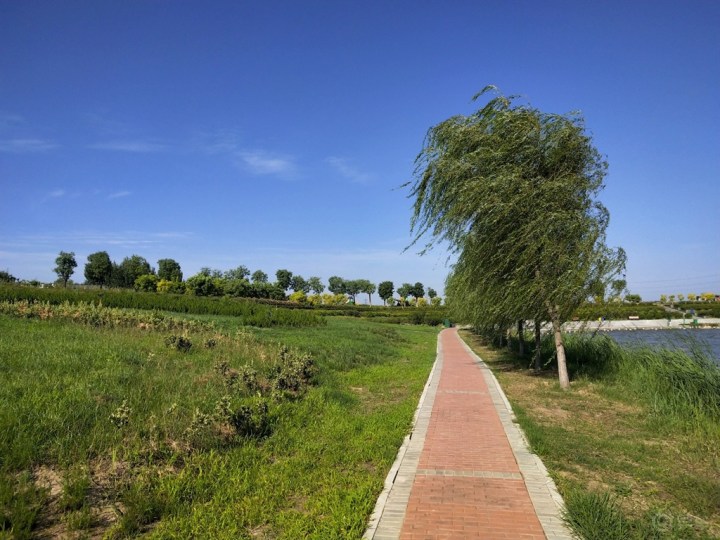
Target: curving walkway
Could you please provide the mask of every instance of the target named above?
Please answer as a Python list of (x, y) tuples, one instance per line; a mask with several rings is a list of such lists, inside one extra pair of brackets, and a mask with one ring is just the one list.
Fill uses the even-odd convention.
[(525, 439), (513, 421), (511, 408), (491, 371), (460, 339), (456, 329), (446, 329), (439, 334), (437, 358), (417, 410), (413, 429), (400, 450), (377, 504), (364, 538), (377, 540), (460, 539), (480, 538), (491, 539), (572, 539), (560, 517), (561, 499), (539, 458), (529, 452)]

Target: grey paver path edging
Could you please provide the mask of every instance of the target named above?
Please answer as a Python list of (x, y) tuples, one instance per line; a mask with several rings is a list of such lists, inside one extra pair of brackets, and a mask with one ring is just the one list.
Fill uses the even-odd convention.
[[(562, 499), (541, 460), (530, 452), (527, 440), (515, 422), (511, 406), (491, 370), (457, 335), (456, 329), (443, 331), (455, 333), (454, 338), (460, 340), (462, 346), (481, 372), (489, 394), (518, 466), (520, 473), (448, 470), (440, 469), (426, 470), (418, 468), (432, 418), (433, 407), (440, 382), (444, 363), (441, 339), (439, 335), (436, 360), (415, 413), (412, 430), (406, 438), (386, 479), (384, 488), (379, 498), (363, 538), (369, 540), (395, 540), (400, 538), (413, 486), (417, 477), (430, 474), (434, 477), (499, 478), (523, 480), (531, 502), (546, 538), (553, 540), (570, 540), (574, 537), (561, 520)], [(434, 534), (429, 530), (425, 538), (443, 537), (447, 538), (454, 537), (446, 532)], [(473, 392), (452, 392), (457, 395), (467, 393), (466, 400), (474, 399)]]

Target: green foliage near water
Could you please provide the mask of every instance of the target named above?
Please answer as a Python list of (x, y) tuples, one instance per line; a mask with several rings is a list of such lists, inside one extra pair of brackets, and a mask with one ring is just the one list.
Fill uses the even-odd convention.
[(236, 318), (214, 318), (214, 325), (175, 330), (78, 324), (68, 319), (0, 315), (0, 525), (0, 538), (27, 538), (38, 536), (189, 538), (360, 538), (386, 474), (409, 424), (435, 355), (436, 330), (429, 327), (386, 325), (358, 319), (331, 318), (326, 326), (261, 328), (238, 327)]
[[(698, 427), (720, 430), (720, 367), (712, 360), (711, 355), (700, 343), (689, 343), (689, 350), (635, 346), (620, 346), (610, 337), (604, 334), (591, 336), (584, 334), (568, 334), (566, 338), (568, 366), (573, 379), (589, 378), (620, 387), (648, 405), (652, 412), (692, 428)], [(541, 351), (546, 367), (554, 367), (553, 345), (548, 337), (542, 341)]]
[(676, 304), (675, 307), (680, 310), (687, 312), (694, 310), (696, 314), (702, 317), (720, 317), (720, 302), (709, 301), (707, 302), (685, 302)]
[(281, 325), (296, 326), (304, 326), (324, 324), (324, 320), (311, 312), (294, 311), (277, 306), (273, 306), (240, 299), (200, 297), (185, 295), (146, 293), (137, 291), (117, 290), (71, 289), (24, 287), (8, 285), (0, 285), (0, 301), (11, 301), (45, 302), (54, 305), (65, 303), (77, 304), (82, 303), (100, 305), (111, 308), (150, 310), (158, 310), (185, 314), (230, 316), (237, 317), (240, 324), (264, 327)]

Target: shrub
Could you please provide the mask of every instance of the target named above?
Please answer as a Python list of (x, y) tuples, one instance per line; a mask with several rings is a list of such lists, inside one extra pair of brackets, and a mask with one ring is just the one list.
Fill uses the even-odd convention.
[(283, 347), (280, 352), (279, 357), (279, 361), (271, 372), (272, 385), (274, 390), (281, 392), (288, 392), (292, 394), (297, 394), (304, 390), (306, 386), (311, 385), (317, 372), (317, 368), (313, 359), (308, 355), (300, 355), (290, 351), (287, 347)]
[(289, 300), (296, 303), (303, 304), (307, 303), (307, 294), (302, 291), (295, 291), (297, 292), (293, 292), (289, 297)]
[(182, 294), (186, 293), (186, 287), (184, 283), (179, 281), (172, 281), (161, 279), (157, 283), (156, 288), (157, 292), (163, 293)]
[(224, 294), (223, 285), (223, 280), (203, 274), (196, 274), (188, 279), (186, 283), (187, 292), (196, 296), (221, 296)]
[(9, 272), (5, 271), (0, 271), (0, 283), (13, 283), (17, 281), (17, 278), (10, 274)]
[(224, 286), (225, 295), (232, 297), (251, 297), (255, 296), (253, 288), (250, 282), (245, 279), (238, 279), (227, 281)]
[(255, 438), (268, 436), (271, 432), (271, 426), (269, 414), (269, 408), (266, 399), (257, 399), (253, 405), (242, 405), (230, 416), (230, 424), (238, 435), (242, 437), (255, 437)]
[(167, 347), (172, 348), (184, 353), (188, 352), (192, 346), (191, 342), (188, 338), (181, 336), (171, 335), (165, 339), (165, 343)]
[(146, 274), (138, 277), (135, 281), (134, 286), (135, 290), (139, 291), (148, 292), (154, 292), (157, 290), (158, 280), (157, 276), (153, 274)]

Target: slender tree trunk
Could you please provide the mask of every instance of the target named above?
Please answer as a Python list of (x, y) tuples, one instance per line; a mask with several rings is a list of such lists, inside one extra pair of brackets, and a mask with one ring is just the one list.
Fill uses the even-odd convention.
[(535, 371), (538, 372), (541, 370), (541, 323), (540, 319), (536, 319), (535, 322)]
[(518, 338), (518, 353), (520, 357), (524, 356), (525, 352), (524, 329), (523, 324), (523, 320), (518, 320), (517, 324)]
[(561, 388), (567, 390), (570, 386), (569, 377), (567, 369), (565, 350), (561, 332), (561, 327), (559, 317), (556, 310), (551, 314), (558, 367), (559, 381)]

